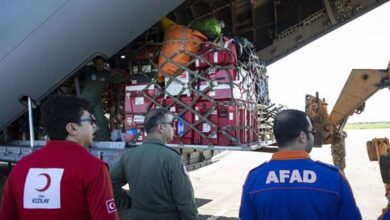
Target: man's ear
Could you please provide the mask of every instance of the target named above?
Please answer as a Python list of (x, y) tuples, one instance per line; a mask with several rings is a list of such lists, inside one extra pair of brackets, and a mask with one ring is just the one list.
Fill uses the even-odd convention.
[(77, 125), (74, 123), (67, 123), (65, 128), (68, 134), (72, 136), (76, 136), (78, 133)]
[(301, 131), (298, 137), (298, 139), (299, 143), (307, 143), (307, 136), (305, 132)]
[(160, 122), (155, 129), (155, 130), (158, 134), (162, 134), (163, 132), (163, 127), (161, 126), (163, 126)]

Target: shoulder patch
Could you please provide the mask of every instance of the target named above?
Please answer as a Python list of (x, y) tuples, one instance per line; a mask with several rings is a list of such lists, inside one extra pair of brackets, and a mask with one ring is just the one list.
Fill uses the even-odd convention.
[(322, 162), (323, 161), (313, 161), (318, 164), (334, 170), (337, 171), (339, 171), (339, 167), (337, 166)]
[(267, 161), (254, 168), (249, 171), (249, 173), (250, 173), (260, 168), (269, 162)]

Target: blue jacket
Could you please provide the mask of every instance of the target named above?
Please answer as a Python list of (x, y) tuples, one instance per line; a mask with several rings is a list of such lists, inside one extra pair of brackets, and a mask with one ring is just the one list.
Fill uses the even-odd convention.
[(294, 152), (278, 152), (273, 155), (271, 160), (250, 171), (243, 188), (241, 205), (239, 217), (243, 220), (285, 220), (289, 219), (304, 220), (312, 220), (316, 219), (331, 220), (350, 220), (361, 219), (360, 212), (356, 204), (350, 187), (346, 179), (339, 171), (337, 167), (320, 162), (311, 160), (308, 154), (303, 151), (296, 151)]
[(390, 220), (390, 210), (389, 212), (390, 209), (387, 209), (387, 210), (384, 214), (382, 218), (382, 220)]

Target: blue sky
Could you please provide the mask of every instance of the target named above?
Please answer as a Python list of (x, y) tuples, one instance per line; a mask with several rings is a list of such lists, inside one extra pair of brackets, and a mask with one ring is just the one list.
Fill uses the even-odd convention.
[[(373, 10), (300, 49), (275, 63), (268, 66), (267, 71), (269, 76), (270, 96), (272, 102), (286, 105), (290, 108), (304, 110), (304, 98), (306, 94), (314, 94), (318, 91), (321, 98), (325, 98), (328, 104), (328, 110), (330, 113), (352, 69), (386, 69), (390, 61), (390, 3), (386, 3), (378, 8)], [(350, 117), (348, 122), (363, 122), (390, 121), (390, 89), (383, 89), (370, 98), (366, 103), (365, 111), (360, 115), (354, 115)]]

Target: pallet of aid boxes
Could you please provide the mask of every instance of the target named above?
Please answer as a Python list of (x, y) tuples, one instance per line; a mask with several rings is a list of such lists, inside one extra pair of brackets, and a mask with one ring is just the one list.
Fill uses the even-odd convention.
[(174, 125), (174, 140), (172, 140), (171, 144), (193, 144), (193, 130), (190, 128), (194, 118), (193, 113), (189, 107), (192, 100), (190, 92), (188, 88), (189, 78), (188, 72), (182, 72), (179, 76), (173, 77), (166, 77), (165, 82), (165, 88), (155, 82), (155, 78), (149, 77), (149, 78), (138, 75), (133, 76), (133, 78), (140, 78), (143, 80), (133, 80), (131, 85), (126, 86), (125, 111), (125, 131), (124, 138), (126, 142), (142, 142), (145, 136), (144, 125), (145, 114), (150, 110), (156, 108), (166, 108), (177, 116)]
[(254, 142), (249, 123), (252, 123), (251, 115), (253, 115), (254, 102), (250, 100), (250, 90), (254, 88), (253, 82), (251, 79), (251, 74), (243, 69), (237, 59), (234, 41), (225, 37), (222, 44), (213, 44), (209, 42), (204, 43), (201, 47), (198, 58), (195, 63), (195, 68), (198, 72), (199, 76), (195, 84), (195, 90), (193, 96), (197, 101), (195, 107), (195, 125), (198, 131), (194, 133), (194, 144), (207, 145), (230, 146), (245, 144), (250, 142)]
[[(237, 60), (236, 53), (233, 42), (229, 38), (224, 38), (223, 44), (214, 44), (211, 42), (206, 42), (202, 43), (198, 52), (197, 56), (193, 57), (185, 66), (181, 67), (184, 71), (174, 76), (165, 76), (165, 96), (164, 106), (177, 116), (177, 120), (175, 123), (175, 138), (171, 143), (184, 144), (221, 145), (237, 145), (245, 140), (241, 137), (245, 135), (239, 129), (241, 125), (237, 123), (244, 120), (244, 112), (243, 105), (239, 99), (241, 93), (238, 86), (234, 85), (232, 90), (229, 83), (237, 79), (237, 72), (236, 68)], [(216, 113), (220, 112), (219, 117), (214, 117), (214, 113), (205, 117), (203, 109), (208, 109), (212, 108)], [(230, 102), (236, 95), (237, 101)], [(231, 105), (238, 105), (234, 107), (228, 107)], [(216, 82), (216, 88), (213, 87)], [(237, 117), (243, 117), (241, 120)], [(211, 117), (210, 121), (207, 117)], [(206, 91), (212, 89), (207, 93)]]
[(194, 93), (194, 98), (199, 97), (194, 110), (200, 114), (195, 115), (195, 124), (200, 132), (194, 133), (194, 144), (228, 146), (247, 144), (251, 142), (255, 142), (252, 132), (252, 124), (255, 118), (253, 118), (255, 107), (254, 102), (250, 100), (248, 94), (251, 83), (247, 72), (240, 67), (232, 66), (226, 67), (213, 67), (217, 69), (209, 69), (203, 72), (210, 80), (199, 80), (197, 83), (197, 89)]
[(151, 82), (144, 83), (134, 82), (126, 88), (126, 117), (125, 121), (126, 127), (126, 141), (142, 141), (144, 136), (143, 131), (143, 122), (145, 114), (148, 110), (158, 107), (166, 108), (177, 116), (174, 127), (175, 137), (171, 143), (176, 144), (215, 145), (229, 146), (245, 144), (256, 141), (253, 134), (253, 112), (256, 101), (251, 101), (254, 88), (250, 73), (244, 69), (237, 59), (233, 40), (224, 37), (223, 44), (215, 44), (207, 42), (201, 44), (200, 49), (196, 55), (192, 55), (190, 61), (184, 65), (180, 65), (176, 75), (165, 75), (163, 83)]

